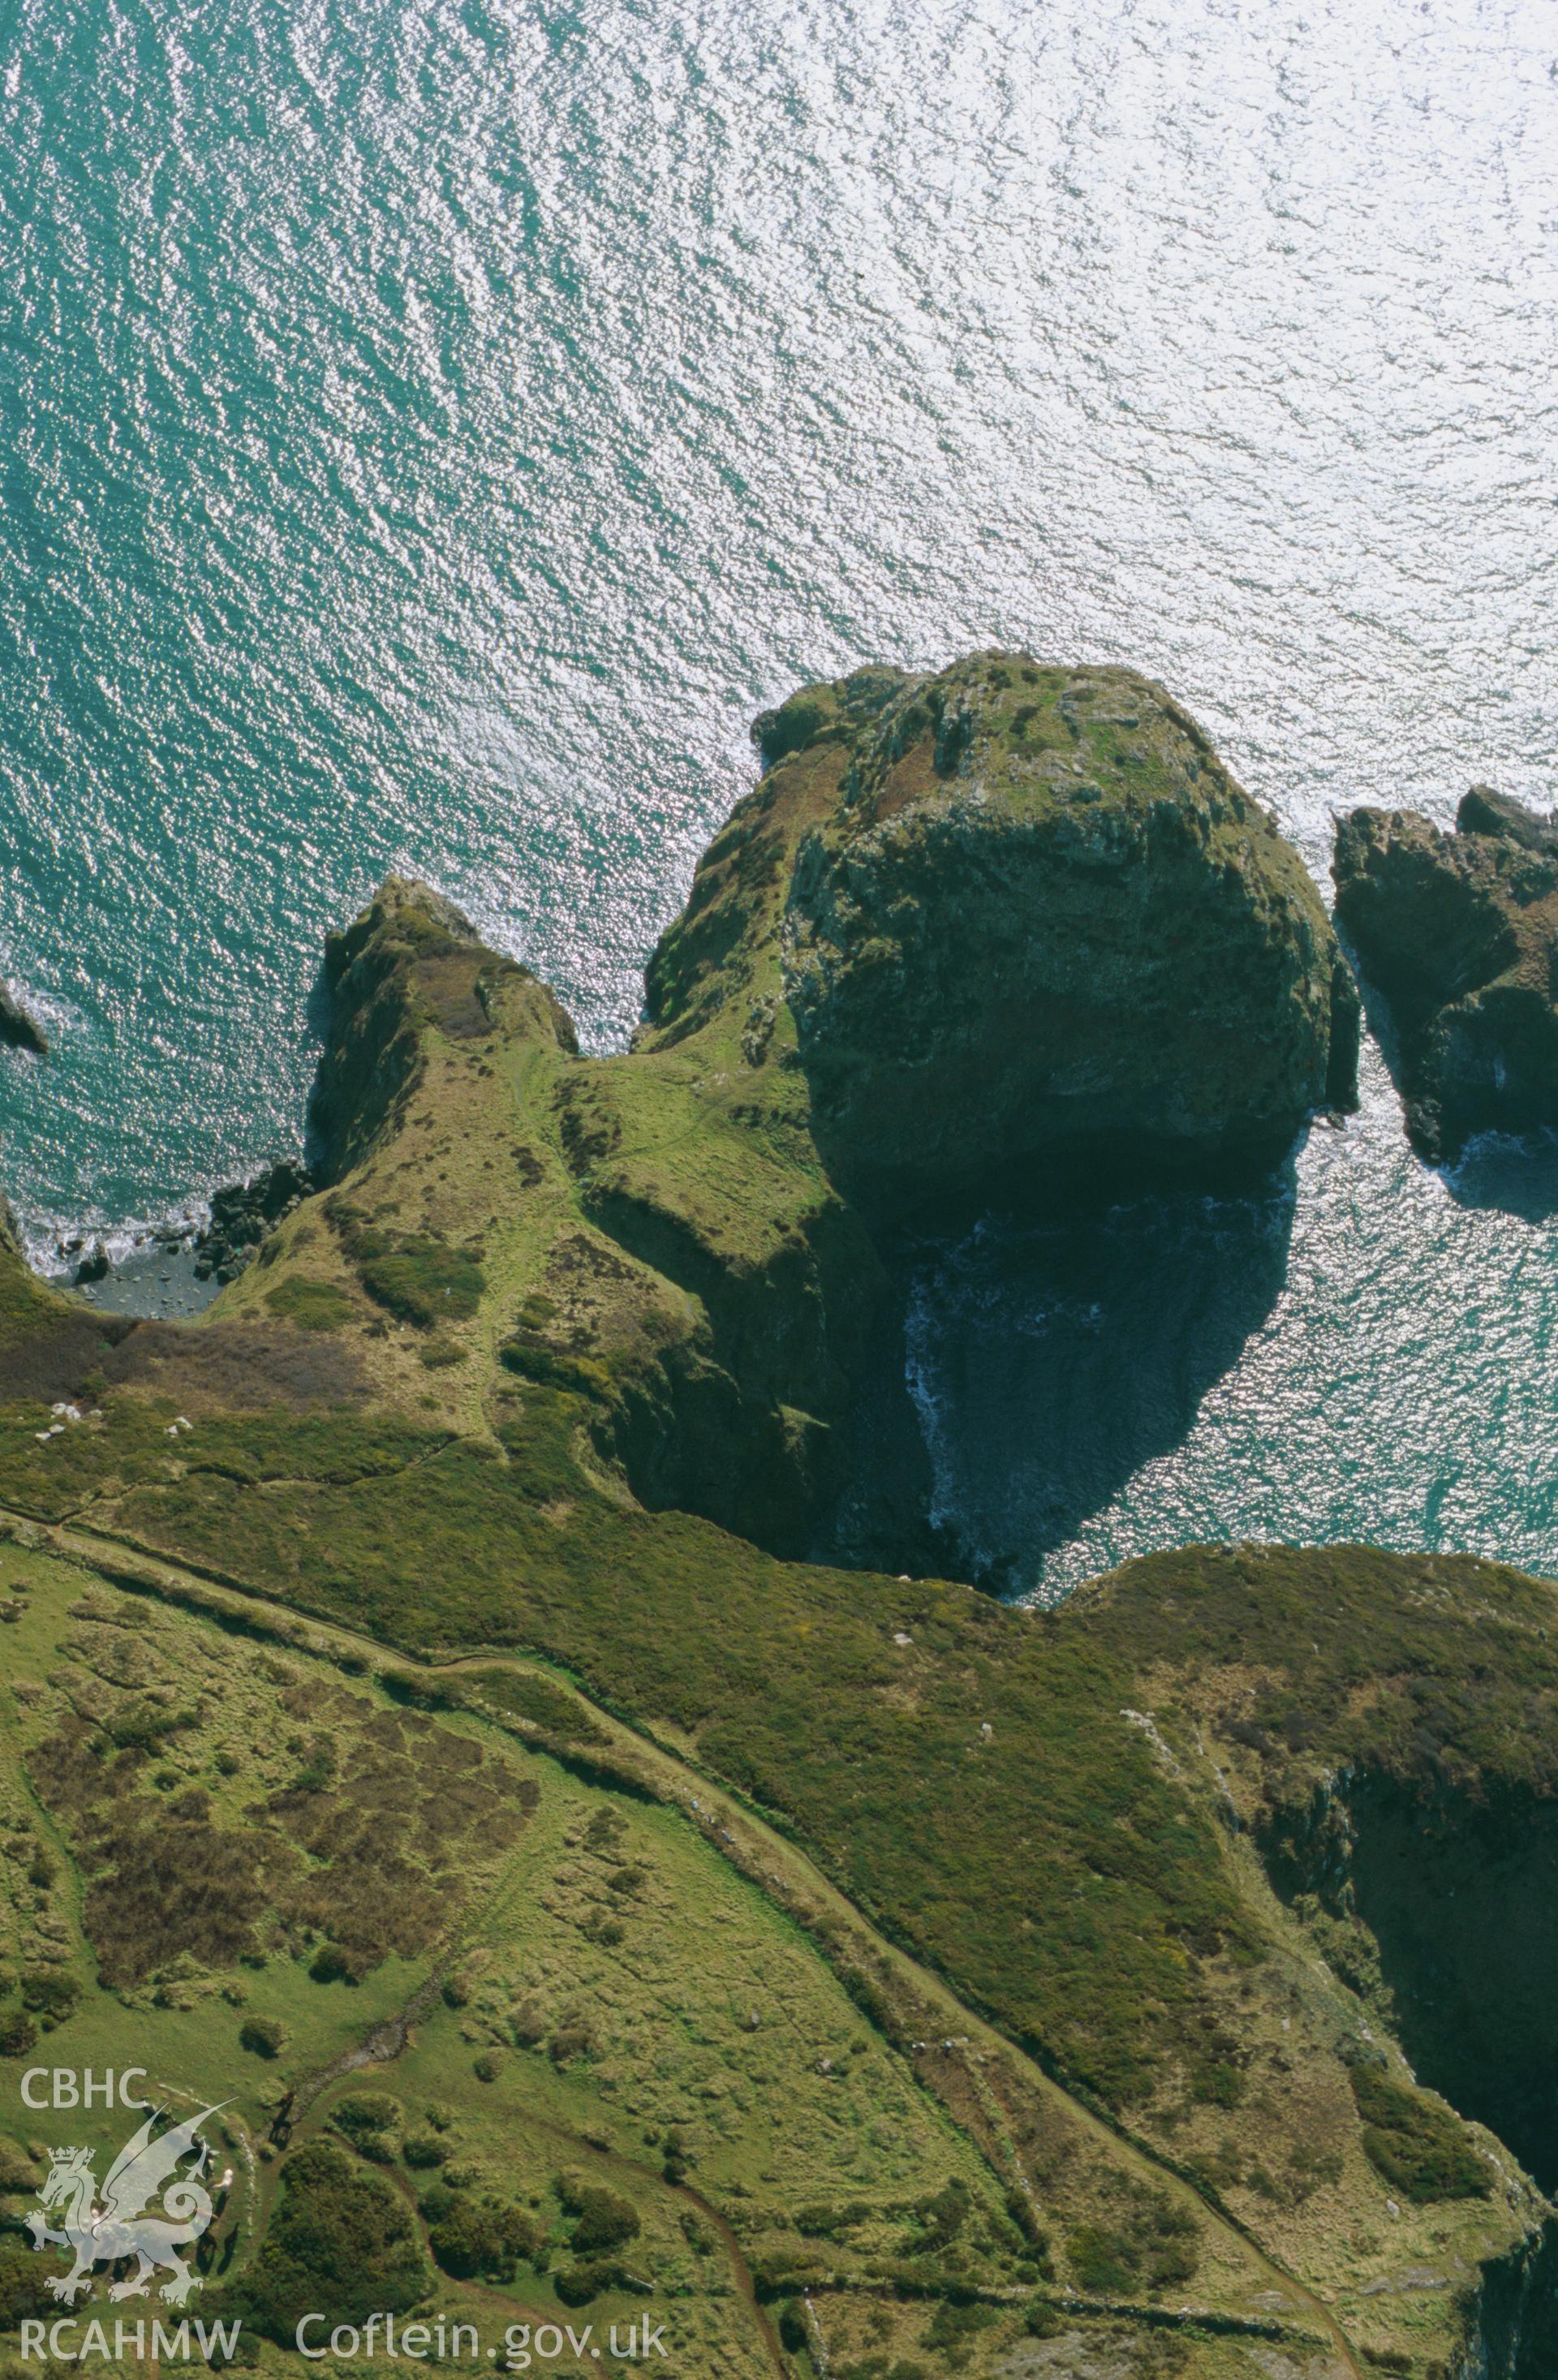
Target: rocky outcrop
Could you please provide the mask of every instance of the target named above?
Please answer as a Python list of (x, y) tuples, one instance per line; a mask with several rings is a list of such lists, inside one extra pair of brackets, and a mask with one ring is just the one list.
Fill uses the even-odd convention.
[(487, 948), (458, 907), (432, 889), (410, 880), (391, 876), (352, 926), (327, 938), (324, 977), (332, 999), (332, 1022), (311, 1102), (310, 1122), (320, 1145), (320, 1178), (337, 1180), (361, 1160), (392, 1118), (420, 1068), (420, 1037), (429, 1026), (456, 1042), (483, 1041), (495, 1032), (494, 1002), (500, 985), (524, 990), (544, 1034), (569, 1053), (578, 1049), (572, 1023), (550, 992), (529, 971)]
[(1083, 1177), (1113, 1192), (1126, 1175), (1187, 1174), (1214, 1180), (1269, 1168), (1314, 1110), (1356, 1099), (1357, 990), (1312, 882), (1270, 818), (1236, 784), (1199, 727), (1162, 688), (1128, 670), (1045, 666), (1020, 653), (982, 653), (931, 677), (874, 671), (800, 692), (757, 727), (770, 773), (705, 856), (685, 916), (650, 967), (650, 1024), (662, 1038), (704, 1021), (717, 998), (746, 997), (748, 1049), (764, 1040), (783, 1003), (810, 1093), (812, 1132), (834, 1179), (880, 1217), (1007, 1198), (1029, 1205)]
[(1454, 834), (1412, 811), (1356, 810), (1339, 824), (1333, 866), (1337, 918), (1391, 1009), (1397, 1045), (1394, 1056), (1412, 1144), (1430, 1162), (1453, 1161), (1475, 1135), (1491, 1130), (1517, 1134), (1558, 1123), (1558, 827), (1508, 797), (1477, 786), (1462, 799)]
[(276, 1226), (295, 1211), (317, 1185), (309, 1168), (296, 1160), (275, 1160), (258, 1174), (242, 1183), (224, 1186), (212, 1194), (210, 1223), (196, 1241), (196, 1277), (226, 1282), (237, 1276)]
[(0, 983), (0, 1044), (23, 1050), (39, 1056), (47, 1055), (48, 1043), (42, 1026), (5, 983)]

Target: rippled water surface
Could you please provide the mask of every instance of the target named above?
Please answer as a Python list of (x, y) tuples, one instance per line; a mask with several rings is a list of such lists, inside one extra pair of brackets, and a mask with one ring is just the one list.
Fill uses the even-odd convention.
[(994, 1583), (1049, 1599), (1087, 1576), (1158, 1546), (1232, 1538), (1369, 1541), (1395, 1548), (1481, 1551), (1558, 1572), (1557, 1138), (1526, 1148), (1491, 1139), (1474, 1146), (1453, 1176), (1430, 1172), (1410, 1157), (1394, 1090), (1374, 1049), (1367, 1050), (1361, 1115), (1316, 1128), (1268, 1199), (1222, 1202), (1189, 1196), (1129, 1205), (1082, 1225), (1027, 1232), (986, 1224), (957, 1246), (929, 1252), (918, 1271), (908, 1322), (909, 1376), (936, 1468), (937, 1512)]
[[(1332, 805), (1406, 799), (1443, 815), (1471, 777), (1552, 799), (1558, 246), (1558, 29), (1537, 0), (973, 0), (973, 5), (485, 0), (18, 0), (0, 19), (0, 961), (46, 1013), (57, 1054), (0, 1060), (0, 1172), (31, 1228), (157, 1214), (296, 1138), (314, 1049), (308, 1002), (323, 934), (392, 866), (430, 875), (561, 990), (597, 1048), (631, 1024), (643, 954), (749, 771), (746, 719), (801, 678), (872, 658), (936, 664), (975, 641), (1140, 664), (1171, 683), (1322, 869)], [(1357, 1126), (1310, 1141), (1290, 1205), (1244, 1217), (1156, 1214), (1070, 1251), (991, 1240), (929, 1266), (912, 1325), (943, 1487), (980, 1542), (1053, 1577), (1190, 1525), (1488, 1541), (1558, 1568), (1546, 1480), (1558, 1471), (1550, 1354), (1558, 1262), (1540, 1188), (1475, 1203), (1411, 1164), (1383, 1090)], [(1084, 1378), (1115, 1348), (1141, 1376), (1087, 1436), (1040, 1357), (1050, 1344)], [(1112, 1305), (1133, 1279), (1157, 1320), (1133, 1335)], [(1093, 1301), (1056, 1321), (1055, 1271)]]

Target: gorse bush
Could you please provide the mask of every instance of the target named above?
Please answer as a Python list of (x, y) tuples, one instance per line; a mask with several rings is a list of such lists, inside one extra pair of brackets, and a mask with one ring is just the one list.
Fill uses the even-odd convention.
[(335, 1331), (350, 1323), (358, 1311), (350, 1298), (333, 1283), (293, 1275), (266, 1291), (264, 1303), (274, 1314), (308, 1331)]
[(559, 2176), (555, 2188), (565, 2209), (574, 2221), (569, 2242), (577, 2255), (589, 2256), (621, 2246), (638, 2236), (641, 2228), (639, 2215), (632, 2204), (602, 2186), (579, 2183), (573, 2176)]
[(533, 2261), (541, 2248), (541, 2234), (532, 2218), (522, 2208), (492, 2199), (476, 2200), (459, 2196), (429, 2225), (429, 2243), (441, 2268), (455, 2277), (508, 2280), (521, 2257)]
[(1135, 2191), (1114, 2222), (1096, 2221), (1075, 2228), (1065, 2243), (1077, 2285), (1089, 2293), (1106, 2297), (1132, 2295), (1182, 2285), (1193, 2277), (1199, 2262), (1198, 2224), (1192, 2210), (1162, 2192)]
[(474, 1248), (454, 1245), (427, 1233), (394, 1233), (359, 1225), (343, 1233), (343, 1245), (369, 1296), (396, 1318), (421, 1329), (469, 1319), (477, 1311), (487, 1282)]
[(1473, 2148), (1457, 2119), (1416, 2092), (1394, 2082), (1377, 2066), (1357, 2066), (1351, 2069), (1352, 2090), (1363, 2125), (1363, 2149), (1382, 2177), (1410, 2201), (1420, 2204), (1491, 2194), (1493, 2169)]
[(327, 2308), (335, 2322), (359, 2322), (372, 2311), (403, 2312), (423, 2297), (432, 2278), (414, 2216), (393, 2184), (359, 2163), (344, 2147), (318, 2141), (289, 2155), (281, 2168), (281, 2193), (253, 2271), (234, 2294), (243, 2313), (262, 2334), (290, 2348), (300, 2316)]

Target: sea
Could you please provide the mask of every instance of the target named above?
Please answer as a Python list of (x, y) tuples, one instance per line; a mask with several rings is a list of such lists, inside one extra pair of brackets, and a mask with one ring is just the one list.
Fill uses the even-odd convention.
[[(1173, 687), (1324, 880), (1334, 812), (1368, 801), (1449, 817), (1469, 782), (1558, 803), (1558, 17), (1539, 0), (0, 0), (0, 970), (45, 1022), (52, 1055), (0, 1054), (0, 1175), (41, 1266), (84, 1232), (125, 1253), (299, 1139), (319, 1038), (322, 941), (392, 868), (429, 878), (560, 991), (592, 1050), (622, 1047), (639, 1011), (641, 965), (710, 833), (754, 775), (749, 719), (800, 682), (875, 660), (931, 668), (979, 644), (1138, 666)], [(1264, 1198), (1150, 1202), (1046, 1232), (997, 1224), (914, 1254), (904, 1356), (932, 1456), (938, 1512), (1014, 1594), (1050, 1597), (1129, 1552), (1192, 1537), (1349, 1538), (1489, 1552), (1558, 1573), (1558, 1147), (1483, 1144), (1450, 1176), (1417, 1163), (1374, 1042), (1358, 1117), (1315, 1129)]]

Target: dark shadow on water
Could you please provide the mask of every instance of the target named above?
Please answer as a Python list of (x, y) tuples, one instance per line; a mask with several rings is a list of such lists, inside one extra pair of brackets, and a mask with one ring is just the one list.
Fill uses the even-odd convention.
[(1467, 1208), (1499, 1211), (1532, 1224), (1549, 1221), (1558, 1215), (1558, 1133), (1550, 1129), (1521, 1137), (1487, 1134), (1470, 1142), (1455, 1166), (1442, 1170), (1442, 1178), (1457, 1203)]
[(909, 1287), (906, 1330), (907, 1376), (934, 1473), (931, 1519), (963, 1552), (961, 1571), (1001, 1591), (1026, 1591), (1043, 1556), (1064, 1545), (1143, 1467), (1182, 1443), (1210, 1390), (1236, 1364), (1247, 1342), (1273, 1311), (1285, 1280), (1296, 1197), (1291, 1161), (1262, 1194), (1229, 1199), (1176, 1192), (1033, 1228), (984, 1221), (958, 1244), (920, 1250)]

